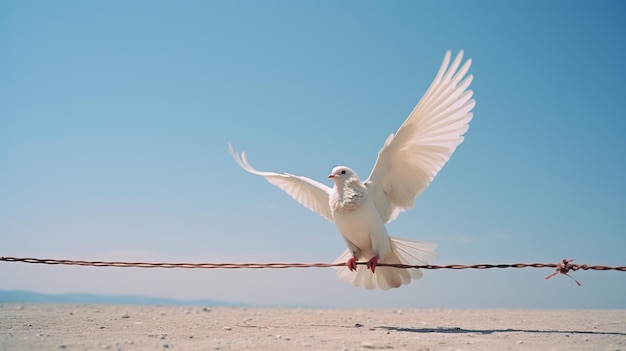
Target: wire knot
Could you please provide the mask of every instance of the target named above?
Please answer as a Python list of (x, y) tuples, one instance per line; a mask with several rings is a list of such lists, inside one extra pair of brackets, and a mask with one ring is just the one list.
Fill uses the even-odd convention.
[(581, 268), (586, 269), (586, 266), (582, 267), (579, 265), (573, 263), (573, 259), (563, 259), (562, 261), (556, 264), (556, 271), (544, 278), (549, 279), (553, 277), (558, 274), (561, 274), (569, 277), (575, 281), (578, 286), (582, 285), (580, 282), (570, 275), (568, 274), (570, 270), (576, 271)]

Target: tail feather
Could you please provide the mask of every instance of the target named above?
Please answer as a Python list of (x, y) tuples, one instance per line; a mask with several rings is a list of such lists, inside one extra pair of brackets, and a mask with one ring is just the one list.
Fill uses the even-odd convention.
[[(355, 286), (370, 289), (378, 288), (385, 290), (398, 287), (410, 283), (411, 279), (418, 279), (422, 277), (421, 270), (412, 268), (408, 269), (402, 269), (391, 267), (377, 267), (375, 275), (364, 266), (359, 265), (356, 272), (352, 272), (346, 267), (337, 267), (337, 276), (342, 280)], [(436, 259), (436, 244), (432, 243), (418, 242), (394, 237), (390, 237), (390, 252), (378, 263), (397, 263), (409, 265), (428, 265), (430, 260)], [(345, 262), (352, 257), (350, 250), (346, 250), (340, 257), (335, 260), (335, 263), (341, 263)], [(369, 258), (358, 258), (360, 259), (370, 259)]]

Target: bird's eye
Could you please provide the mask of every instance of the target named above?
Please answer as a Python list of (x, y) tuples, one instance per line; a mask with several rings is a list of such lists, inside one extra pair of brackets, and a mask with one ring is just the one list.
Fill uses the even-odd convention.
[(347, 171), (343, 170), (342, 169), (341, 174), (346, 174), (346, 172)]

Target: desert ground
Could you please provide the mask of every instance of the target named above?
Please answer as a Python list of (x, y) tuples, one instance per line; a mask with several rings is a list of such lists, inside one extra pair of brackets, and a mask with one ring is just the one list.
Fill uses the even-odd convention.
[(112, 305), (33, 304), (2, 304), (0, 308), (0, 350), (246, 350), (504, 350), (626, 350), (626, 310), (483, 310), (417, 309), (399, 310), (371, 309), (245, 308)]

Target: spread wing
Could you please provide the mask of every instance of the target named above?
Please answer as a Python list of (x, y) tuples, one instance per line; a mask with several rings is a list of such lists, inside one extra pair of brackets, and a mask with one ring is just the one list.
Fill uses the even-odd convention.
[(450, 65), (451, 54), (449, 50), (445, 55), (441, 68), (425, 94), (396, 133), (389, 136), (379, 154), (375, 165), (366, 183), (367, 187), (374, 195), (375, 205), (385, 223), (394, 220), (400, 212), (413, 208), (415, 199), (426, 188), (450, 157), (457, 147), (463, 140), (463, 134), (468, 130), (475, 102), (472, 98), (473, 93), (468, 88), (473, 78), (471, 74), (466, 76), (472, 61), (468, 60), (460, 67), (464, 51), (461, 51)]
[(301, 176), (297, 176), (285, 173), (262, 172), (255, 169), (249, 164), (244, 151), (240, 154), (236, 153), (229, 143), (229, 148), (232, 155), (236, 162), (245, 170), (253, 174), (263, 176), (270, 183), (280, 188), (301, 204), (332, 222), (333, 222), (332, 213), (329, 204), (329, 195), (331, 188), (314, 180)]

